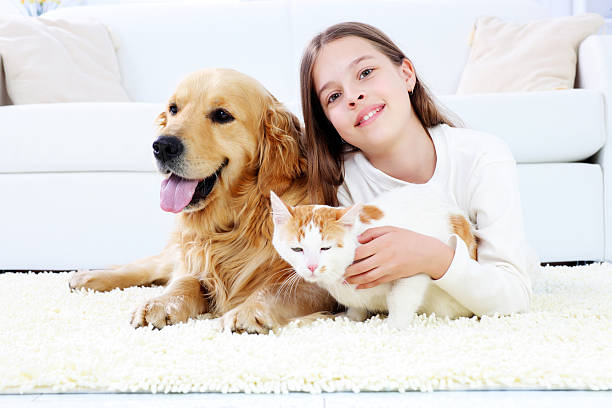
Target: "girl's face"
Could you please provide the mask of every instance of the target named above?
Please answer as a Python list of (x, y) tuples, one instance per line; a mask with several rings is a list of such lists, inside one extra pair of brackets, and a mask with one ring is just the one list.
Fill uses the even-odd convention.
[(332, 41), (322, 47), (313, 67), (313, 75), (315, 90), (325, 114), (343, 139), (347, 142), (363, 151), (367, 155), (389, 151), (401, 137), (410, 131), (410, 125), (414, 120), (408, 92), (414, 88), (416, 78), (413, 68), (407, 58), (399, 67), (366, 40), (359, 37), (351, 36)]

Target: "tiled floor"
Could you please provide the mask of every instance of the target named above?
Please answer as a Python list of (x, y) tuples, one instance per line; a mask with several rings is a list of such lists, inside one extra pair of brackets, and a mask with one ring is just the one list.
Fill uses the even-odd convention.
[(0, 407), (89, 408), (121, 407), (130, 408), (142, 407), (151, 408), (194, 408), (198, 407), (215, 408), (247, 407), (252, 408), (330, 408), (445, 407), (461, 408), (466, 407), (522, 408), (571, 407), (607, 408), (612, 407), (612, 391), (600, 392), (578, 391), (470, 391), (466, 392), (400, 393), (340, 393), (313, 395), (309, 394), (272, 395), (220, 394), (153, 395), (149, 394), (51, 394), (29, 395), (0, 395)]

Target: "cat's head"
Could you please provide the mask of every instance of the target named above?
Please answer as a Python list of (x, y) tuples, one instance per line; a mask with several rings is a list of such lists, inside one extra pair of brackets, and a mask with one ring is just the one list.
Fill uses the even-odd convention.
[(293, 267), (298, 274), (309, 282), (333, 284), (343, 280), (344, 269), (353, 262), (357, 241), (352, 230), (360, 214), (361, 205), (354, 205), (350, 207), (332, 207), (321, 205), (302, 205), (293, 207), (286, 204), (275, 193), (270, 192), (274, 225), (273, 244), (279, 255)]

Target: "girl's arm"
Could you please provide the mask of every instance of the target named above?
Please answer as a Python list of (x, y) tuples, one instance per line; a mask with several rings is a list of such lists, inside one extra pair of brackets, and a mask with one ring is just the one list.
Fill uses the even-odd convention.
[(392, 226), (372, 228), (364, 232), (359, 238), (361, 245), (356, 251), (355, 257), (359, 261), (348, 267), (345, 275), (347, 282), (358, 285), (358, 290), (421, 273), (431, 276), (436, 284), (477, 315), (506, 314), (528, 310), (531, 296), (531, 287), (528, 270), (535, 262), (528, 260), (528, 252), (524, 233), (515, 162), (510, 158), (480, 166), (480, 171), (475, 172), (465, 184), (470, 198), (470, 217), (476, 220), (476, 234), (479, 239), (478, 262), (470, 258), (466, 245), (456, 234), (446, 243), (435, 238)]
[(444, 275), (434, 283), (440, 287), (477, 315), (505, 314), (528, 311), (531, 298), (531, 284), (528, 271), (537, 263), (536, 259), (531, 259), (525, 236), (515, 160), (509, 159), (490, 163), (479, 167), (468, 182), (470, 190), (470, 214), (476, 221), (476, 234), (479, 239), (478, 262), (470, 258), (465, 243), (454, 235), (448, 243), (455, 252), (452, 262)]

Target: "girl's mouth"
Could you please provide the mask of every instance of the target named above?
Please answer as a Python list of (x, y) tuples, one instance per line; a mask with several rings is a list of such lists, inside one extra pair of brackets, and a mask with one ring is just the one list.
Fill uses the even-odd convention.
[(362, 112), (359, 117), (360, 118), (354, 126), (357, 127), (362, 127), (376, 120), (385, 107), (386, 105), (383, 104), (381, 105), (370, 108), (367, 108), (366, 112)]

